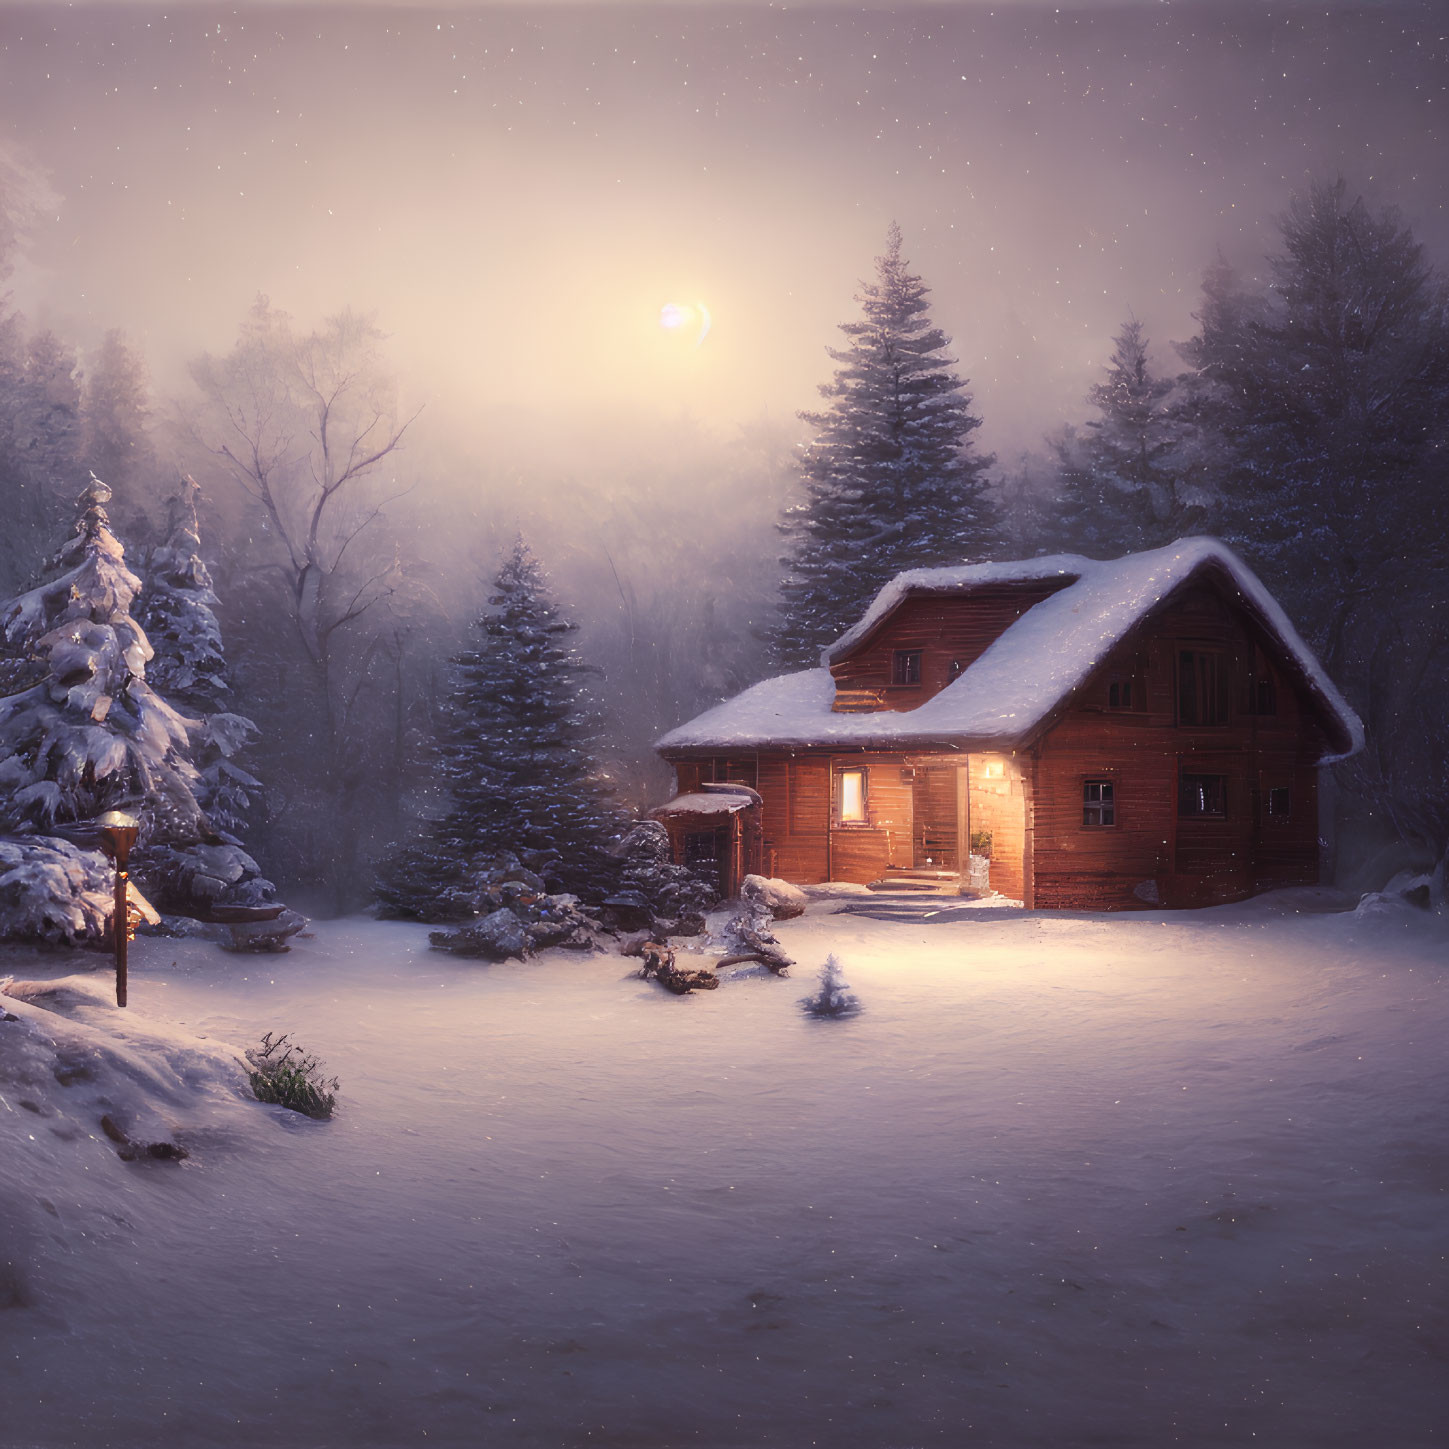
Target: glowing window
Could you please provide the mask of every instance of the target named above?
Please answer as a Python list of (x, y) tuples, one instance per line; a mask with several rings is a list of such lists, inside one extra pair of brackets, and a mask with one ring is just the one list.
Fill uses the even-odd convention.
[(844, 825), (865, 825), (867, 821), (867, 772), (863, 769), (840, 770), (837, 779), (838, 823)]

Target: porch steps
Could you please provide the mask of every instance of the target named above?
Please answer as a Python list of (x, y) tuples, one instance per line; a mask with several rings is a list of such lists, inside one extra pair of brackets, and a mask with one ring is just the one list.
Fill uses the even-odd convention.
[(867, 889), (875, 892), (904, 893), (954, 896), (960, 894), (962, 879), (959, 873), (927, 869), (899, 869), (880, 879), (868, 883)]

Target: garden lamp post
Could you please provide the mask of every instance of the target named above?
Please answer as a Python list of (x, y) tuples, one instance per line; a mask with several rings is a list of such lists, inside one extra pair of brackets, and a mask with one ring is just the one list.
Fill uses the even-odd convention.
[(106, 850), (115, 863), (114, 906), (112, 923), (116, 974), (116, 997), (118, 1008), (127, 1006), (127, 946), (130, 935), (127, 864), (129, 852), (138, 837), (139, 823), (135, 817), (114, 809), (103, 814), (95, 821)]

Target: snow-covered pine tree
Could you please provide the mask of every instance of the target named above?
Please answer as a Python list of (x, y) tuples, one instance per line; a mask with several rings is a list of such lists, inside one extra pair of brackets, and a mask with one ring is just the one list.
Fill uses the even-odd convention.
[(1053, 442), (1058, 464), (1059, 505), (1056, 518), (1048, 526), (1049, 546), (1104, 557), (1155, 547), (1195, 531), (1201, 522), (1202, 509), (1194, 504), (1186, 475), (1188, 464), (1182, 445), (1184, 425), (1171, 406), (1175, 380), (1154, 375), (1149, 362), (1147, 340), (1141, 322), (1131, 318), (1117, 334), (1105, 378), (1090, 389), (1088, 400), (1098, 412), (1081, 429)]
[(28, 687), (0, 700), (0, 831), (12, 839), (0, 842), (0, 934), (70, 940), (102, 934), (109, 913), (94, 889), (104, 861), (51, 836), (119, 807), (139, 816), (143, 840), (194, 841), (205, 828), (189, 756), (188, 721), (149, 687), (144, 674), (151, 647), (129, 610), (141, 583), (126, 566), (122, 547), (111, 532), (105, 506), (111, 496), (108, 486), (93, 477), (79, 497), (75, 535), (59, 550), (46, 582), (0, 606), (0, 620), (10, 645), (25, 652), (31, 677)]
[(261, 783), (239, 765), (235, 757), (258, 728), (249, 718), (225, 710), (230, 688), (210, 571), (201, 556), (197, 504), (200, 488), (191, 477), (184, 477), (168, 502), (166, 539), (146, 554), (146, 586), (137, 613), (155, 653), (147, 674), (153, 687), (203, 723), (201, 732), (195, 737), (193, 760), (201, 776), (197, 796), (215, 831), (243, 838), (261, 790)]
[(456, 680), (439, 749), (440, 767), (452, 806), (420, 841), (398, 853), (382, 870), (377, 893), (386, 913), (432, 919), (456, 917), (448, 894), (465, 894), (498, 857), (509, 852), (553, 886), (596, 899), (610, 886), (618, 868), (609, 851), (621, 827), (609, 785), (593, 755), (598, 721), (583, 682), (588, 671), (566, 642), (577, 626), (563, 617), (551, 597), (542, 570), (520, 537), (502, 565), (489, 600), (493, 610), (477, 621), (485, 643), (454, 657)]
[(902, 569), (989, 558), (999, 547), (999, 526), (984, 476), (995, 457), (975, 453), (972, 436), (981, 420), (972, 415), (965, 382), (951, 370), (956, 360), (945, 354), (950, 340), (928, 318), (927, 288), (902, 259), (900, 228), (891, 225), (886, 254), (877, 259), (877, 276), (857, 294), (865, 316), (841, 326), (848, 344), (829, 353), (839, 365), (832, 382), (820, 388), (830, 408), (800, 415), (817, 430), (802, 459), (805, 501), (787, 510), (780, 527), (789, 541), (774, 648), (782, 665), (816, 665), (820, 650), (855, 622), (879, 587)]
[(53, 825), (87, 821), (110, 809), (129, 809), (142, 819), (142, 839), (196, 839), (203, 822), (195, 792), (196, 774), (189, 758), (188, 722), (149, 686), (144, 672), (153, 650), (129, 609), (142, 583), (125, 565), (123, 548), (110, 531), (106, 509), (112, 491), (94, 475), (77, 500), (79, 514), (74, 534), (57, 554), (49, 580), (3, 605), (0, 616), (9, 644), (25, 648), (41, 677), (31, 687), (0, 701), (0, 826), (12, 833), (42, 832)]

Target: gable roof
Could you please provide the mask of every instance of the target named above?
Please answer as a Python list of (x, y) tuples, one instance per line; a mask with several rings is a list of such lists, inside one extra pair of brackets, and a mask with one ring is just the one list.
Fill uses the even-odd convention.
[(1026, 743), (1055, 709), (1079, 686), (1136, 625), (1195, 576), (1217, 570), (1280, 650), (1282, 659), (1319, 705), (1332, 742), (1321, 763), (1347, 757), (1363, 747), (1362, 725), (1272, 596), (1232, 549), (1212, 538), (1187, 538), (1162, 548), (1105, 562), (1064, 554), (1023, 561), (906, 571), (885, 585), (859, 622), (821, 655), (825, 665), (840, 660), (912, 592), (965, 593), (984, 585), (1066, 579), (1068, 585), (1025, 611), (954, 681), (913, 710), (853, 714), (833, 713), (834, 681), (827, 666), (768, 679), (667, 733), (656, 744), (663, 751), (714, 748), (734, 750), (784, 746), (900, 747), (939, 743), (961, 749), (1010, 749)]

